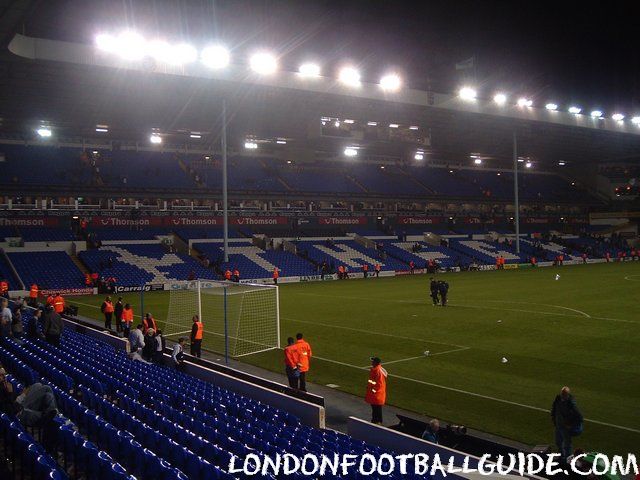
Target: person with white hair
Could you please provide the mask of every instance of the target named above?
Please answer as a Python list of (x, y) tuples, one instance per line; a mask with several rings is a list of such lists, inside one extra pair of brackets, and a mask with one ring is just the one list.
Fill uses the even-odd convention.
[(564, 386), (561, 390), (560, 394), (556, 396), (552, 405), (551, 413), (551, 417), (555, 427), (555, 438), (556, 444), (561, 454), (561, 459), (566, 460), (572, 453), (572, 437), (580, 435), (582, 432), (584, 419), (568, 386)]

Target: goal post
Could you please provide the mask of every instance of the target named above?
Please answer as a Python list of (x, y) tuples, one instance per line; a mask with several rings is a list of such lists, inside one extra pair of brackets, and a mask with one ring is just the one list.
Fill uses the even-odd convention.
[(164, 325), (164, 335), (175, 340), (183, 335), (188, 338), (192, 327), (192, 319), (197, 313), (204, 326), (203, 349), (223, 354), (227, 357), (241, 357), (280, 347), (279, 293), (277, 285), (248, 284), (207, 280), (193, 280), (195, 281), (175, 282), (170, 285), (166, 318), (157, 319)]

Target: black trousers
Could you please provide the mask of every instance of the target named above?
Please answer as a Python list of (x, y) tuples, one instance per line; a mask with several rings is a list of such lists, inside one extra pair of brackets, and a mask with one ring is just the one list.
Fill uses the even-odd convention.
[(446, 306), (447, 302), (447, 295), (445, 294), (441, 294), (441, 302), (442, 306)]
[(434, 305), (438, 305), (439, 300), (438, 298), (438, 294), (436, 293), (432, 293), (431, 296)]
[(130, 324), (125, 322), (125, 323), (121, 324), (123, 325), (123, 337), (128, 339), (128, 338), (130, 334)]
[(111, 330), (111, 325), (113, 313), (111, 312), (106, 312), (104, 313), (105, 319), (105, 329)]
[(299, 378), (295, 375), (295, 371), (292, 367), (286, 366), (286, 374), (288, 379), (289, 385), (292, 389), (298, 389), (298, 383)]
[(121, 319), (122, 318), (117, 315), (116, 316), (116, 330), (117, 332), (121, 332), (123, 329), (123, 325)]
[(382, 405), (375, 405), (371, 404), (372, 417), (371, 422), (376, 424), (380, 424), (383, 422), (382, 411)]
[(300, 377), (299, 375), (298, 381), (299, 389), (306, 392), (306, 372), (300, 372)]
[(201, 358), (201, 348), (202, 340), (193, 340), (191, 343), (190, 349), (190, 353), (191, 355), (196, 357)]
[(47, 343), (56, 346), (56, 347), (60, 345), (60, 335), (58, 335), (46, 334), (45, 336)]

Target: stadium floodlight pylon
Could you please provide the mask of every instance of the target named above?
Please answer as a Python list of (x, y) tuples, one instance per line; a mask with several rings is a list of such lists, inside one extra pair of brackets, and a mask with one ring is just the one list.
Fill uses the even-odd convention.
[(277, 285), (250, 284), (200, 279), (191, 281), (174, 282), (168, 285), (168, 304), (166, 318), (158, 318), (159, 323), (164, 326), (163, 335), (174, 340), (182, 336), (189, 338), (192, 326), (193, 315), (198, 314), (204, 325), (203, 349), (224, 354), (226, 359), (230, 357), (236, 358), (274, 349), (280, 348), (280, 332), (279, 291)]

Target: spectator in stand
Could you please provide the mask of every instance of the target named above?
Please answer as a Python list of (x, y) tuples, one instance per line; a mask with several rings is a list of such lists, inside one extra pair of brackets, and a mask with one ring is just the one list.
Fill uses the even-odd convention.
[(299, 383), (300, 373), (299, 369), (300, 365), (300, 356), (299, 351), (293, 337), (288, 337), (287, 341), (287, 345), (284, 349), (285, 369), (289, 384), (290, 387), (294, 389), (299, 389)]
[(157, 330), (154, 340), (155, 342), (155, 350), (153, 362), (159, 365), (163, 365), (163, 356), (164, 350), (166, 346), (166, 342), (161, 330)]
[(174, 346), (172, 353), (172, 363), (175, 368), (179, 370), (184, 370), (184, 347), (186, 340), (183, 336), (178, 341)]
[(382, 424), (383, 420), (382, 409), (386, 402), (386, 383), (388, 375), (386, 371), (381, 365), (381, 359), (378, 357), (371, 357), (372, 366), (369, 373), (369, 377), (366, 392), (365, 401), (371, 405), (372, 417), (371, 422), (375, 424)]
[(115, 305), (114, 306), (114, 314), (116, 325), (116, 331), (120, 333), (123, 329), (122, 321), (124, 306), (122, 301), (122, 297), (118, 297), (118, 299)]
[(555, 440), (563, 461), (572, 453), (572, 437), (582, 434), (583, 424), (583, 417), (572, 395), (569, 387), (565, 386), (561, 390), (560, 394), (556, 396), (552, 405), (551, 416), (555, 429)]
[(191, 355), (201, 359), (201, 348), (203, 337), (203, 324), (200, 320), (198, 315), (194, 315), (192, 318), (192, 327), (190, 339), (191, 340), (190, 353)]
[(300, 371), (299, 380), (299, 389), (306, 392), (306, 374), (310, 368), (310, 359), (312, 356), (312, 352), (310, 344), (303, 339), (303, 334), (299, 332), (296, 336), (296, 346), (299, 356), (299, 373)]
[(134, 330), (130, 334), (128, 338), (130, 345), (130, 351), (134, 359), (136, 359), (134, 355), (138, 355), (139, 359), (141, 359), (140, 353), (141, 355), (142, 350), (145, 346), (145, 341), (143, 332), (143, 328), (142, 324), (138, 324)]
[(32, 339), (39, 339), (44, 340), (44, 335), (40, 331), (38, 327), (42, 321), (42, 309), (36, 309), (31, 320), (28, 324), (27, 331), (27, 338)]
[(438, 435), (440, 428), (440, 424), (438, 419), (432, 419), (428, 424), (425, 430), (422, 435), (422, 439), (433, 443), (438, 444), (439, 442), (439, 435)]
[(43, 328), (46, 341), (50, 344), (56, 346), (56, 347), (60, 345), (60, 340), (64, 327), (64, 323), (59, 313), (55, 311), (52, 307), (48, 306), (46, 309), (44, 317), (44, 324)]
[(133, 321), (134, 317), (133, 309), (129, 303), (126, 303), (123, 309), (122, 316), (122, 327), (123, 335), (126, 339), (129, 337), (131, 325)]
[(155, 335), (155, 329), (150, 328), (145, 332), (144, 342), (145, 344), (142, 350), (142, 356), (145, 360), (149, 362), (153, 361), (155, 354), (156, 350)]
[(105, 321), (105, 330), (111, 330), (112, 321), (114, 310), (114, 306), (110, 296), (107, 296), (101, 306), (101, 311), (104, 315)]
[(224, 276), (226, 281), (231, 281), (232, 273), (228, 268), (226, 269)]
[(7, 338), (11, 336), (12, 313), (8, 306), (8, 301), (6, 298), (2, 298), (0, 305), (1, 306), (0, 317), (0, 337), (5, 337)]
[(12, 321), (11, 326), (11, 333), (14, 338), (21, 338), (23, 335), (23, 327), (21, 307), (16, 305), (14, 308)]
[(7, 380), (6, 376), (6, 372), (4, 368), (0, 365), (0, 412), (10, 415), (14, 415), (14, 403), (16, 396), (12, 384)]
[(238, 269), (236, 268), (234, 268), (233, 275), (233, 280), (234, 282), (239, 283), (240, 279), (240, 273)]
[(57, 425), (54, 420), (58, 413), (55, 397), (52, 388), (48, 385), (37, 382), (33, 384), (25, 387), (20, 395), (16, 399), (15, 406), (18, 413), (16, 415), (22, 424), (28, 427), (37, 427), (42, 428), (42, 442), (45, 449), (52, 454), (55, 450), (57, 435)]

